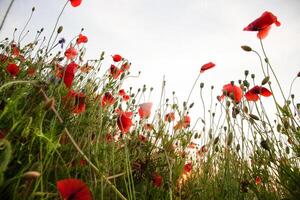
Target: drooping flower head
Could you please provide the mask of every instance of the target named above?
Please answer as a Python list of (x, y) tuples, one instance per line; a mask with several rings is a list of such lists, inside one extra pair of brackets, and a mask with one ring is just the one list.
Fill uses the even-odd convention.
[(202, 73), (207, 70), (212, 68), (215, 67), (215, 64), (211, 62), (205, 64), (201, 67), (200, 72), (201, 73)]
[(92, 200), (92, 196), (90, 191), (87, 185), (82, 181), (78, 179), (70, 178), (69, 179), (65, 179), (57, 181), (56, 186), (57, 184), (57, 188), (63, 200)]
[(152, 105), (154, 105), (150, 102), (146, 102), (148, 103), (143, 103), (139, 105), (139, 107), (138, 112), (141, 119), (144, 119), (150, 117), (151, 113)]
[(267, 88), (260, 86), (255, 86), (247, 92), (245, 94), (245, 98), (249, 101), (257, 101), (259, 99), (259, 95), (261, 95), (265, 97), (268, 97), (272, 95), (272, 94)]
[(74, 62), (70, 62), (72, 63), (69, 63), (66, 67), (64, 75), (64, 82), (66, 86), (66, 87), (70, 88), (72, 86), (73, 80), (75, 76), (76, 70), (77, 72), (78, 65)]
[(239, 87), (231, 83), (230, 83), (228, 84), (227, 84), (223, 86), (223, 91), (222, 89), (223, 95), (219, 98), (222, 99), (223, 99), (225, 95), (226, 96), (230, 98), (236, 102), (237, 103), (239, 103), (241, 101), (243, 94), (242, 89)]
[(280, 26), (281, 24), (277, 19), (277, 17), (273, 14), (271, 12), (265, 11), (261, 16), (252, 22), (246, 27), (242, 30), (247, 31), (258, 31), (257, 37), (260, 39), (264, 39), (267, 36), (272, 24), (275, 23), (276, 26)]
[(81, 4), (82, 0), (70, 0), (70, 2), (73, 7), (77, 7)]
[(173, 112), (169, 112), (171, 113), (167, 113), (165, 116), (165, 120), (166, 122), (170, 122), (175, 120), (175, 113)]

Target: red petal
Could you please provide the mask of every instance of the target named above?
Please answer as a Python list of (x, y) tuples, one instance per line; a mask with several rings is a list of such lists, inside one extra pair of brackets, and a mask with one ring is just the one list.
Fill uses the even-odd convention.
[(270, 29), (271, 29), (271, 26), (269, 26), (261, 30), (257, 33), (257, 37), (260, 39), (262, 39), (266, 38), (268, 34)]
[(249, 91), (245, 93), (245, 98), (249, 101), (257, 101), (259, 98), (260, 97), (256, 94), (250, 91)]
[(13, 76), (17, 76), (19, 74), (20, 70), (19, 66), (13, 63), (12, 63), (8, 64), (8, 65), (6, 69), (7, 72), (9, 73)]
[(65, 179), (57, 181), (57, 188), (59, 191), (62, 198), (68, 200), (92, 200), (92, 197), (88, 187), (87, 187), (85, 183), (78, 179), (74, 179), (70, 178), (71, 179)]
[(75, 7), (79, 6), (81, 4), (82, 0), (70, 0), (72, 6)]
[(118, 62), (122, 60), (122, 57), (120, 55), (116, 54), (112, 56), (114, 62)]
[(212, 68), (216, 65), (214, 63), (210, 62), (205, 64), (201, 67), (200, 73), (202, 73), (207, 70)]
[(267, 88), (261, 87), (260, 94), (265, 97), (268, 97), (272, 95), (272, 94)]
[(71, 62), (71, 63), (67, 65), (64, 76), (64, 82), (67, 87), (70, 88), (72, 84), (76, 71), (78, 67), (78, 66), (75, 62)]

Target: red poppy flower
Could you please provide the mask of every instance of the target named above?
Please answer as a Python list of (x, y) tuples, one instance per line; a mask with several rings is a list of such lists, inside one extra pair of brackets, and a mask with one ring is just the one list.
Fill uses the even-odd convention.
[(176, 130), (183, 128), (186, 128), (190, 126), (190, 117), (186, 115), (187, 116), (183, 116), (183, 118), (179, 121), (177, 123), (174, 128)]
[(34, 76), (36, 72), (36, 69), (33, 67), (29, 67), (27, 70), (27, 75), (30, 76)]
[(85, 112), (86, 108), (86, 106), (85, 101), (86, 97), (84, 93), (76, 93), (75, 96), (75, 103), (73, 111), (73, 113), (78, 114), (83, 113), (81, 112)]
[(267, 97), (271, 96), (272, 94), (267, 88), (260, 86), (255, 86), (247, 92), (246, 91), (245, 96), (248, 101), (257, 101), (259, 98), (258, 94), (259, 95), (261, 95)]
[(123, 95), (123, 99), (124, 101), (128, 101), (130, 98), (130, 96), (128, 95)]
[(186, 164), (185, 164), (183, 169), (184, 169), (185, 174), (186, 173), (189, 173), (192, 169), (192, 163), (191, 162)]
[(119, 68), (114, 65), (111, 65), (110, 70), (110, 75), (115, 79), (117, 79), (119, 76), (123, 71), (119, 69)]
[(131, 69), (130, 68), (131, 64), (127, 62), (126, 61), (123, 65), (122, 63), (121, 69), (124, 71)]
[(64, 75), (64, 82), (66, 86), (66, 87), (70, 88), (72, 84), (73, 80), (75, 76), (76, 71), (78, 67), (78, 65), (74, 62), (70, 62), (72, 63), (69, 63), (66, 67)]
[(70, 0), (70, 2), (73, 7), (77, 7), (81, 4), (82, 0)]
[(68, 60), (73, 59), (78, 55), (77, 51), (72, 45), (65, 51), (65, 55)]
[(116, 54), (112, 56), (114, 62), (119, 62), (123, 59), (122, 58), (120, 55)]
[(168, 112), (165, 116), (165, 120), (166, 122), (170, 122), (175, 120), (175, 113), (173, 112), (169, 113)]
[(223, 99), (225, 95), (226, 96), (229, 97), (237, 103), (239, 103), (241, 101), (243, 94), (242, 90), (241, 88), (230, 83), (228, 84), (223, 86), (223, 95), (218, 99)]
[(0, 54), (0, 62), (4, 64), (8, 59), (8, 57), (6, 55), (2, 54)]
[(76, 42), (78, 45), (82, 43), (87, 43), (88, 41), (88, 40), (87, 36), (80, 34), (79, 35), (76, 41)]
[(201, 67), (200, 73), (202, 73), (207, 70), (212, 68), (216, 65), (214, 63), (210, 62), (205, 64)]
[(115, 101), (115, 99), (111, 93), (107, 92), (106, 92), (102, 98), (102, 107), (109, 106), (109, 105), (113, 105)]
[(8, 66), (6, 67), (6, 71), (13, 76), (17, 76), (20, 72), (20, 70), (19, 66), (13, 63), (12, 63), (8, 64)]
[(16, 44), (12, 44), (12, 55), (17, 57), (20, 56), (20, 52)]
[(127, 95), (126, 94), (126, 93), (124, 89), (120, 89), (122, 90), (119, 90), (118, 94), (121, 96)]
[(260, 185), (262, 181), (260, 177), (258, 175), (255, 180), (255, 184), (258, 185)]
[(139, 107), (138, 112), (141, 119), (149, 118), (151, 114), (151, 109), (153, 104), (151, 102), (147, 102), (147, 103), (140, 104)]
[(63, 200), (92, 200), (92, 196), (89, 189), (86, 184), (82, 181), (78, 179), (68, 178), (70, 179), (65, 179), (57, 181), (56, 186), (57, 184), (57, 188)]
[(154, 186), (159, 188), (162, 184), (163, 178), (163, 177), (159, 175), (159, 174), (155, 172), (154, 174), (153, 172), (152, 178), (153, 184)]
[(264, 39), (267, 36), (272, 24), (275, 23), (276, 26), (280, 26), (281, 25), (276, 16), (271, 13), (272, 12), (265, 11), (261, 16), (252, 22), (246, 27), (242, 30), (247, 31), (258, 31), (257, 37), (260, 39)]
[(133, 123), (132, 124), (132, 120), (131, 118), (132, 112), (125, 112), (121, 111), (119, 115), (117, 120), (117, 124), (119, 128), (122, 133), (127, 133), (130, 129)]
[(139, 134), (138, 137), (139, 140), (144, 143), (147, 142), (147, 137), (143, 135)]

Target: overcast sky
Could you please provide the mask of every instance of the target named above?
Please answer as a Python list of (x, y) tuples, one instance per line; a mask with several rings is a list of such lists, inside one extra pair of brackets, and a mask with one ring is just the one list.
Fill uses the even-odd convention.
[[(244, 52), (240, 49), (240, 45), (248, 45), (261, 52), (256, 33), (241, 31), (245, 26), (258, 17), (265, 11), (270, 11), (276, 15), (283, 26), (277, 27), (273, 26), (268, 37), (263, 41), (272, 64), (287, 94), (291, 81), (300, 70), (300, 22), (300, 0), (295, 0), (189, 0), (83, 0), (82, 5), (76, 9), (68, 5), (59, 24), (64, 26), (63, 35), (67, 40), (73, 38), (84, 27), (84, 34), (89, 37), (87, 58), (98, 58), (100, 51), (105, 51), (107, 56), (117, 53), (129, 59), (132, 63), (131, 73), (142, 72), (140, 78), (131, 80), (128, 84), (137, 88), (144, 84), (154, 87), (159, 95), (163, 74), (166, 78), (168, 95), (175, 89), (180, 101), (185, 101), (202, 64), (211, 61), (216, 63), (216, 67), (202, 74), (200, 82), (204, 82), (207, 94), (211, 85), (215, 85), (215, 96), (221, 93), (222, 86), (233, 80), (242, 79), (245, 68), (255, 73), (259, 78), (259, 83), (262, 76), (258, 58), (253, 54)], [(32, 5), (37, 8), (29, 27), (32, 37), (36, 30), (44, 27), (47, 33), (52, 30), (58, 15), (64, 4), (65, 0), (16, 0), (0, 35), (0, 39), (11, 35), (15, 27), (22, 28), (30, 14)], [(0, 0), (0, 18), (1, 20), (10, 0)], [(299, 101), (300, 91), (299, 80), (297, 80), (293, 90)], [(199, 90), (195, 90), (193, 100), (199, 104)], [(151, 99), (156, 102), (157, 95)], [(266, 103), (272, 99), (265, 99)]]

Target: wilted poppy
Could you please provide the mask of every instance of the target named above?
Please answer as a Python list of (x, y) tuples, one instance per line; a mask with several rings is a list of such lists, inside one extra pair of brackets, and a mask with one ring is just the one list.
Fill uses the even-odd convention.
[(80, 34), (79, 35), (76, 41), (76, 42), (78, 45), (82, 43), (87, 43), (88, 41), (88, 40), (87, 36)]
[(78, 55), (77, 51), (72, 45), (65, 51), (65, 55), (68, 60), (73, 59)]
[(166, 122), (170, 122), (175, 120), (175, 113), (173, 112), (168, 113), (166, 114), (164, 119)]
[(80, 5), (82, 1), (83, 0), (70, 0), (71, 5), (74, 7), (76, 7)]
[(190, 162), (186, 164), (185, 164), (183, 169), (184, 169), (185, 174), (186, 173), (189, 173), (192, 169), (192, 163)]
[(102, 107), (109, 106), (109, 105), (113, 105), (115, 103), (115, 99), (111, 93), (109, 92), (107, 92), (103, 95), (102, 100)]
[(177, 123), (174, 128), (176, 130), (183, 128), (186, 128), (190, 126), (190, 117), (186, 115), (187, 116), (183, 116), (183, 118), (179, 121)]
[(247, 92), (246, 91), (245, 96), (248, 101), (257, 101), (259, 98), (258, 94), (259, 95), (261, 95), (267, 97), (271, 96), (272, 94), (267, 88), (260, 86), (255, 86)]
[(20, 72), (20, 70), (19, 66), (13, 63), (9, 63), (7, 67), (6, 66), (6, 71), (13, 76), (17, 76)]
[(120, 111), (119, 115), (117, 119), (117, 124), (119, 128), (122, 133), (127, 133), (130, 129), (133, 123), (132, 122), (131, 115), (132, 117), (132, 112), (126, 112)]
[(239, 87), (231, 83), (224, 85), (223, 88), (223, 95), (218, 99), (223, 99), (224, 97), (225, 96), (226, 96), (232, 99), (233, 100), (237, 103), (239, 103), (241, 101), (243, 94), (242, 89)]
[(119, 62), (123, 59), (122, 58), (120, 55), (116, 54), (112, 56), (114, 62)]
[(70, 88), (72, 84), (73, 80), (75, 76), (75, 74), (77, 70), (78, 66), (75, 62), (70, 62), (72, 63), (69, 63), (66, 67), (64, 75), (64, 82), (66, 86), (66, 87)]
[(114, 65), (111, 65), (110, 70), (110, 75), (115, 79), (117, 79), (119, 76), (123, 71), (119, 69), (119, 68)]
[(57, 184), (57, 188), (61, 196), (64, 200), (92, 200), (92, 196), (90, 191), (86, 184), (82, 181), (78, 179), (70, 178), (69, 179), (65, 179), (57, 181), (56, 186)]
[(247, 31), (258, 31), (257, 37), (260, 39), (264, 39), (267, 36), (272, 24), (275, 23), (276, 26), (280, 26), (281, 25), (276, 16), (271, 13), (272, 12), (265, 11), (261, 16), (252, 22), (246, 27), (242, 30)]
[(86, 108), (85, 100), (86, 98), (85, 94), (81, 93), (77, 93), (75, 97), (75, 103), (73, 111), (73, 113), (78, 114), (83, 113), (81, 112), (85, 112)]
[(160, 187), (162, 185), (163, 177), (159, 175), (159, 174), (155, 172), (155, 173), (152, 174), (152, 178), (153, 184), (155, 187)]
[(204, 64), (201, 68), (200, 73), (202, 73), (207, 70), (212, 68), (215, 67), (215, 64), (211, 62)]
[(139, 107), (138, 112), (141, 119), (144, 119), (150, 117), (151, 113), (152, 105), (154, 105), (150, 102), (146, 102), (148, 103), (143, 103), (139, 105)]

